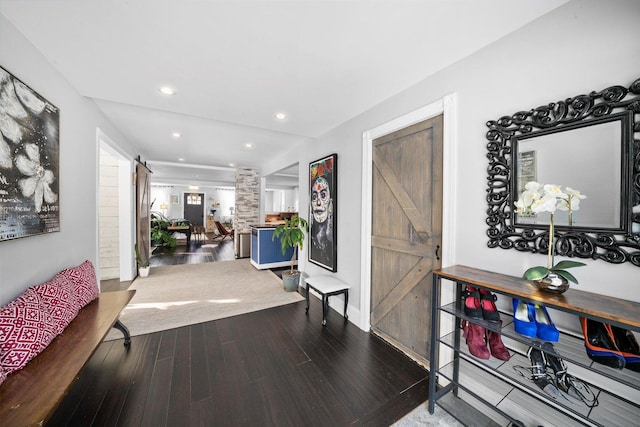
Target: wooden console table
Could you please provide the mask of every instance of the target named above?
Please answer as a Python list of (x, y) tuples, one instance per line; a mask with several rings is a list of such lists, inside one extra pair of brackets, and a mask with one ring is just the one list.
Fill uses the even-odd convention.
[(172, 225), (167, 227), (168, 232), (169, 231), (177, 231), (186, 234), (186, 241), (187, 247), (189, 246), (191, 237), (191, 226), (187, 225), (178, 225), (174, 226)]

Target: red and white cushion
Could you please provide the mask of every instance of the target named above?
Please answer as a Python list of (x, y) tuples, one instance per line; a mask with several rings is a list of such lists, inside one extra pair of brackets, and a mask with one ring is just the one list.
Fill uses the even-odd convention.
[(34, 286), (33, 289), (41, 298), (51, 315), (56, 326), (56, 335), (61, 333), (78, 314), (80, 307), (74, 288), (74, 284), (68, 277), (62, 276), (56, 276), (55, 278), (38, 286)]
[(2, 384), (6, 378), (7, 377), (5, 372), (1, 364), (0, 367), (0, 384)]
[(79, 266), (73, 268), (62, 270), (56, 277), (60, 276), (67, 278), (73, 282), (75, 294), (80, 308), (84, 307), (90, 302), (97, 298), (99, 294), (99, 290), (93, 265), (90, 261), (87, 260)]
[(46, 348), (56, 335), (56, 328), (51, 316), (39, 295), (30, 288), (16, 299), (0, 309), (0, 364), (6, 374), (21, 369), (33, 358)]

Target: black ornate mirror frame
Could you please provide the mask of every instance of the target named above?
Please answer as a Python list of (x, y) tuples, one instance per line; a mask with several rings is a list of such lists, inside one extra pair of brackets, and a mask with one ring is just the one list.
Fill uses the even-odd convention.
[(640, 204), (640, 139), (634, 137), (640, 134), (640, 79), (636, 79), (628, 88), (621, 86), (612, 86), (601, 91), (577, 96), (526, 111), (522, 111), (487, 122), (489, 130), (486, 135), (489, 161), (487, 199), (489, 207), (487, 211), (488, 237), (488, 246), (492, 248), (515, 249), (520, 251), (548, 253), (549, 230), (536, 230), (533, 226), (521, 225), (515, 226), (514, 192), (517, 184), (514, 175), (512, 160), (515, 139), (539, 131), (569, 131), (577, 126), (588, 125), (619, 113), (629, 122), (629, 132), (623, 132), (623, 150), (622, 187), (628, 189), (622, 196), (622, 205), (626, 210), (624, 223), (629, 225), (620, 232), (586, 228), (558, 227), (553, 234), (556, 253), (561, 256), (600, 259), (616, 264), (628, 262), (640, 267), (640, 233), (632, 231), (633, 224), (640, 225), (640, 211), (633, 212), (633, 207)]

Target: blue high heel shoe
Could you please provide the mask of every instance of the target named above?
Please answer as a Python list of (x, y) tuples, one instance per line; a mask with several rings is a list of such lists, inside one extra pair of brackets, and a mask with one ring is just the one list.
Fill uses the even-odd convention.
[(512, 303), (513, 303), (514, 319), (514, 328), (517, 333), (533, 338), (536, 337), (537, 329), (535, 318), (535, 314), (533, 305), (515, 298), (513, 298)]
[(535, 305), (535, 322), (537, 331), (536, 336), (544, 341), (557, 342), (559, 339), (559, 332), (558, 330), (551, 320), (545, 306)]

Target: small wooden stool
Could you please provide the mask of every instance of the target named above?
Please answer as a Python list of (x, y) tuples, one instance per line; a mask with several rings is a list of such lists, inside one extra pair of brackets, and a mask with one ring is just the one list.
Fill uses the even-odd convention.
[(328, 298), (333, 295), (344, 294), (344, 317), (346, 321), (348, 318), (347, 312), (349, 285), (348, 285), (332, 276), (316, 276), (314, 277), (309, 277), (305, 279), (306, 287), (306, 310), (307, 316), (309, 309), (309, 288), (313, 289), (322, 295), (323, 313), (323, 326), (327, 324), (327, 318), (329, 309)]

